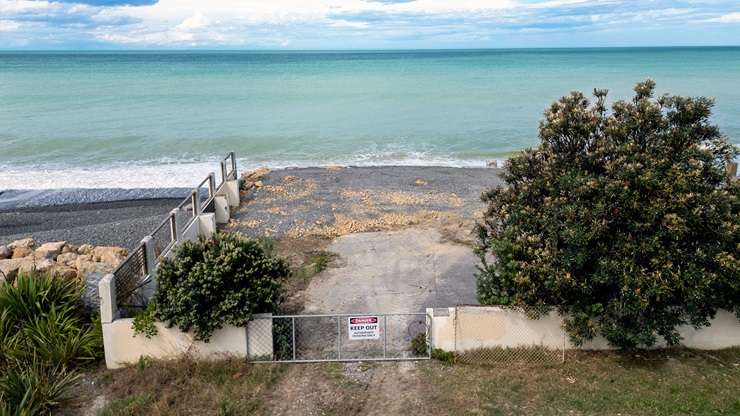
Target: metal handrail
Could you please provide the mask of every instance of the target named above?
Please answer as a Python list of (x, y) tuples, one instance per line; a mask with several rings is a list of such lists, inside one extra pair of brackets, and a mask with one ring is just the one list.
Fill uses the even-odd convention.
[[(136, 285), (135, 290), (149, 282), (147, 278), (153, 271), (150, 266), (156, 267), (158, 259), (146, 259), (147, 253), (147, 246), (150, 242), (145, 241), (147, 237), (156, 243), (154, 236), (161, 232), (164, 227), (169, 227), (169, 241), (160, 251), (154, 245), (152, 252), (158, 251), (157, 257), (165, 254), (173, 248), (179, 240), (181, 233), (191, 225), (205, 207), (212, 203), (215, 198), (217, 189), (227, 180), (236, 179), (236, 160), (234, 152), (230, 152), (225, 158), (220, 161), (222, 177), (222, 182), (217, 187), (215, 174), (212, 172), (191, 191), (191, 195), (180, 202), (170, 213), (168, 217), (155, 227), (129, 255), (113, 270), (114, 277), (127, 267), (130, 262), (136, 260), (135, 256), (144, 256), (143, 273), (141, 281)], [(185, 211), (190, 204), (192, 212), (190, 217), (182, 227), (177, 222), (177, 212)], [(200, 198), (200, 191), (204, 185), (207, 185), (208, 193), (207, 199), (201, 203)], [(229, 162), (230, 170), (227, 170), (227, 162)], [(133, 291), (129, 291), (126, 296), (130, 295)]]

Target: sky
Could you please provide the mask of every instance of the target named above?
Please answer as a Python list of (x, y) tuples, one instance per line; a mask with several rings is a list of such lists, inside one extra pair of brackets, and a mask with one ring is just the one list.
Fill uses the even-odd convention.
[(0, 49), (373, 49), (571, 47), (728, 45), (740, 45), (740, 0), (367, 0), (0, 0)]

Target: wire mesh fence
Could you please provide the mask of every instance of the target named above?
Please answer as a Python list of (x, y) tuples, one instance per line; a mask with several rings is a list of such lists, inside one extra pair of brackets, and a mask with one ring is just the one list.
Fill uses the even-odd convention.
[(175, 217), (171, 216), (166, 219), (151, 233), (152, 241), (154, 245), (154, 252), (156, 257), (158, 258), (171, 248), (175, 242), (177, 237), (172, 233), (173, 227), (172, 220), (173, 222)]
[(247, 334), (248, 340), (248, 356), (251, 362), (292, 362), (426, 359), (430, 358), (430, 331), (431, 319), (424, 314), (359, 314), (357, 315), (300, 315), (259, 317), (249, 322)]
[(142, 243), (132, 250), (129, 255), (113, 272), (115, 279), (116, 301), (119, 308), (136, 308), (144, 301), (138, 297), (139, 289), (145, 284), (148, 273), (145, 245)]
[(177, 229), (181, 233), (185, 230), (195, 217), (194, 206), (193, 208), (192, 198), (189, 197), (181, 202), (175, 209), (175, 218)]
[(562, 363), (565, 358), (565, 334), (561, 331), (552, 331), (553, 326), (544, 323), (552, 317), (549, 313), (541, 308), (479, 307), (457, 307), (455, 319), (455, 353), (457, 362), (488, 365), (545, 365)]

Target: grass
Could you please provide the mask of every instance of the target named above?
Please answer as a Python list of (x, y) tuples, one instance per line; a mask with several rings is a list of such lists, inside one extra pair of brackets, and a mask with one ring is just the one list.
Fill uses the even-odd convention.
[(160, 361), (142, 360), (135, 365), (124, 369), (104, 372), (100, 379), (105, 386), (106, 397), (114, 397), (100, 413), (105, 416), (144, 415), (192, 415), (209, 414), (230, 415), (264, 413), (265, 395), (282, 377), (287, 367), (283, 365), (249, 365), (242, 360), (233, 359), (213, 362), (183, 359), (176, 361)]
[(517, 364), (497, 367), (432, 361), (360, 364), (338, 363), (304, 364), (248, 364), (239, 359), (216, 362), (196, 362), (189, 360), (169, 362), (144, 361), (126, 369), (103, 372), (99, 379), (105, 397), (114, 398), (103, 411), (102, 415), (186, 415), (190, 414), (253, 415), (288, 414), (359, 415), (375, 410), (387, 414), (470, 415), (739, 415), (740, 409), (740, 348), (711, 352), (680, 350), (655, 351), (629, 355), (605, 352), (569, 352), (565, 364), (535, 365)]
[[(638, 355), (624, 355), (616, 353), (571, 352), (565, 364), (536, 367), (519, 366), (505, 366), (486, 368), (467, 365), (455, 365), (438, 372), (436, 367), (427, 367), (424, 371), (430, 382), (429, 394), (435, 396), (439, 408), (452, 415), (469, 414), (468, 409), (475, 409), (480, 413), (490, 415), (695, 415), (740, 415), (740, 348), (714, 352), (698, 352), (683, 350), (645, 352)], [(461, 384), (473, 387), (464, 391), (456, 387)], [(442, 394), (435, 387), (443, 387), (448, 390)]]

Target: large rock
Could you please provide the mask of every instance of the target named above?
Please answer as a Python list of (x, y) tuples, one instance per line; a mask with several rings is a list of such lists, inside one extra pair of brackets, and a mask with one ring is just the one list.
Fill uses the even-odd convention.
[(92, 254), (94, 248), (92, 245), (88, 244), (83, 244), (78, 248), (77, 252), (78, 254), (85, 255)]
[(79, 256), (77, 253), (73, 252), (68, 252), (64, 253), (63, 251), (63, 253), (58, 256), (57, 256), (56, 260), (58, 264), (61, 264), (66, 266), (75, 267), (76, 265), (76, 261)]
[(15, 259), (16, 258), (22, 258), (27, 257), (33, 253), (33, 249), (35, 245), (35, 241), (31, 238), (27, 238), (25, 239), (17, 240), (9, 244), (8, 247), (13, 253), (11, 257)]
[(93, 260), (100, 262), (106, 263), (111, 265), (116, 266), (126, 257), (127, 253), (126, 249), (118, 247), (111, 247), (101, 246), (99, 247), (95, 247), (92, 252)]
[(57, 264), (52, 267), (50, 271), (55, 276), (67, 279), (74, 279), (78, 277), (78, 273), (77, 270), (71, 267), (57, 263)]
[(29, 273), (33, 271), (44, 272), (49, 271), (55, 264), (51, 259), (43, 259), (37, 260), (32, 257), (26, 257), (22, 258), (0, 260), (0, 277), (3, 276), (6, 281), (14, 281), (17, 277), (19, 273)]
[(18, 248), (33, 248), (35, 245), (35, 241), (31, 238), (27, 238), (25, 239), (17, 240), (9, 244), (8, 247), (12, 250), (14, 250)]
[(43, 258), (52, 259), (56, 259), (58, 255), (62, 253), (63, 248), (65, 247), (66, 243), (65, 241), (60, 241), (56, 242), (49, 242), (43, 244), (34, 251), (34, 256), (38, 259), (45, 259)]
[(72, 244), (67, 244), (63, 247), (62, 252), (63, 253), (77, 253), (78, 247)]
[(19, 259), (28, 257), (33, 255), (34, 251), (32, 247), (18, 247), (13, 249), (12, 259)]
[(93, 273), (110, 273), (115, 267), (111, 264), (105, 263), (92, 261), (92, 256), (88, 255), (81, 255), (76, 259), (75, 264), (77, 271), (77, 275), (81, 278), (85, 278), (88, 274)]
[(0, 280), (10, 282), (14, 281), (18, 274), (21, 264), (21, 260), (17, 259), (5, 259), (0, 261)]
[(12, 251), (9, 247), (4, 245), (0, 245), (0, 260), (10, 258), (12, 255)]
[(49, 272), (57, 264), (51, 259), (45, 258), (43, 259), (36, 259), (32, 261), (31, 270), (26, 270), (22, 269), (21, 271), (32, 271), (34, 270), (38, 272)]

